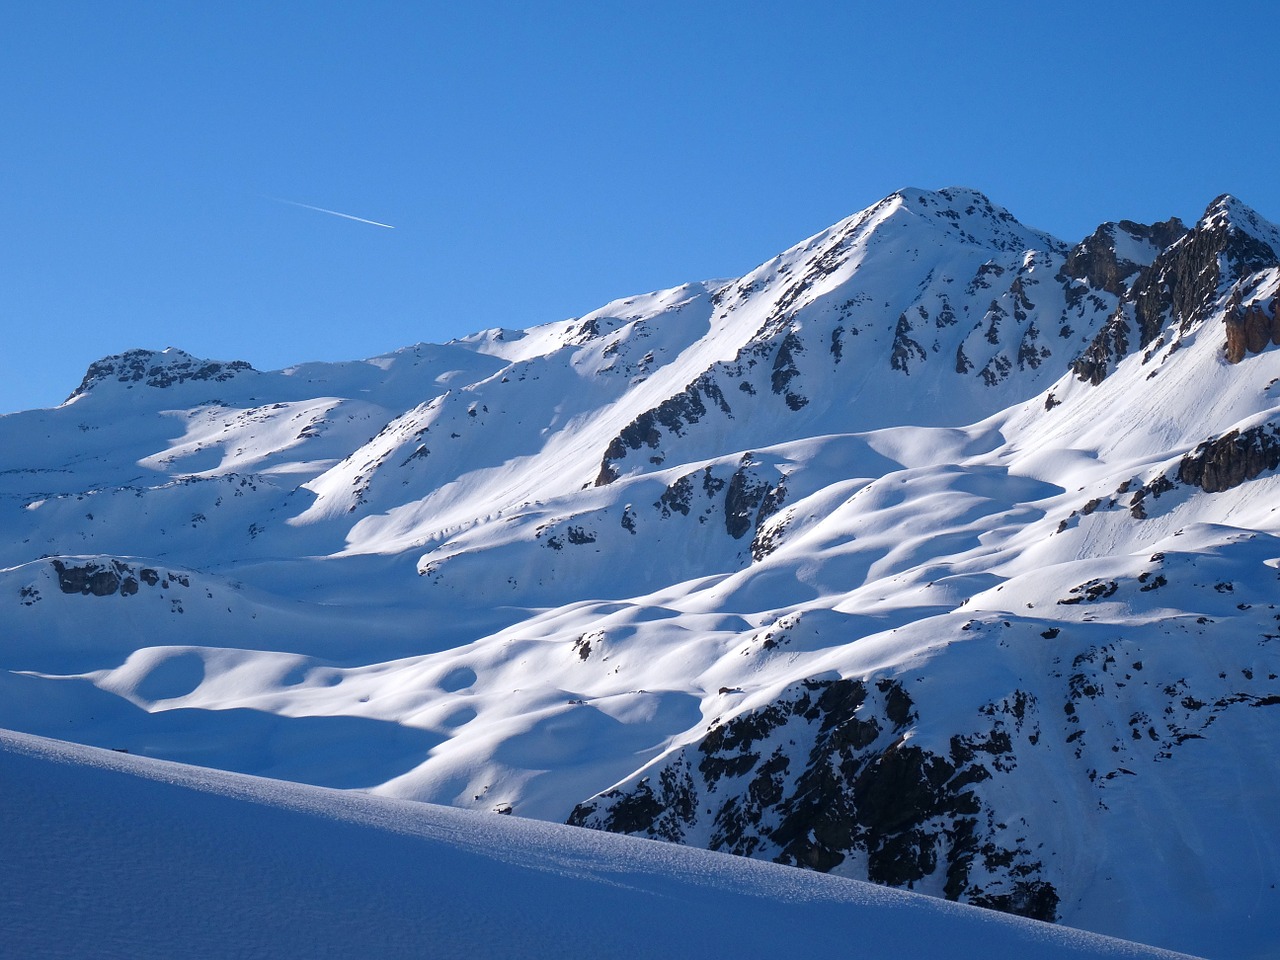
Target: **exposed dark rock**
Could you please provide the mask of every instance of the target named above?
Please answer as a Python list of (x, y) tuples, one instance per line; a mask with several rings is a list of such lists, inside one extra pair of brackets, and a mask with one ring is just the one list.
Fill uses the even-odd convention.
[(1134, 492), (1130, 502), (1131, 515), (1136, 519), (1147, 519), (1145, 501), (1147, 496), (1151, 495), (1153, 499), (1158, 499), (1161, 494), (1174, 489), (1175, 485), (1166, 475), (1160, 474), (1147, 483), (1137, 488)]
[(1041, 880), (1018, 880), (1013, 883), (1014, 888), (1010, 893), (994, 894), (976, 894), (967, 901), (974, 905), (1026, 917), (1044, 920), (1054, 920), (1057, 916), (1057, 909), (1060, 902), (1060, 896), (1052, 884)]
[(923, 347), (911, 337), (912, 327), (904, 312), (899, 318), (895, 332), (890, 357), (890, 364), (892, 368), (909, 375), (909, 365), (914, 357), (923, 363), (927, 358), (927, 354)]
[(167, 589), (171, 580), (185, 587), (189, 585), (189, 578), (180, 574), (170, 573), (167, 579), (162, 579), (157, 571), (150, 568), (135, 569), (130, 565), (119, 560), (87, 561), (81, 564), (71, 564), (59, 559), (52, 559), (50, 563), (58, 578), (60, 590), (65, 594), (104, 597), (118, 594), (124, 597), (137, 595), (141, 584), (151, 587), (159, 585), (163, 589)]
[(989, 289), (992, 285), (992, 279), (1002, 276), (1006, 269), (993, 261), (988, 261), (978, 267), (977, 271), (965, 290), (966, 295), (973, 295), (980, 289)]
[(637, 514), (628, 506), (624, 508), (620, 522), (621, 526), (634, 536), (637, 531)]
[(1002, 321), (1007, 318), (1008, 314), (997, 300), (992, 300), (984, 317), (988, 324), (984, 336), (989, 344), (997, 347), (1000, 343), (1000, 331)]
[(781, 483), (767, 492), (757, 515), (756, 532), (751, 544), (751, 554), (754, 562), (759, 562), (773, 552), (780, 545), (791, 518), (787, 517), (774, 524), (767, 524), (773, 513), (780, 509), (786, 493), (785, 486)]
[(661, 443), (663, 430), (680, 437), (687, 425), (697, 423), (708, 414), (708, 401), (726, 415), (732, 414), (720, 388), (709, 375), (703, 375), (678, 394), (664, 401), (656, 407), (640, 415), (623, 429), (610, 443), (606, 450), (594, 486), (605, 486), (621, 476), (616, 464), (631, 452), (646, 447), (657, 449)]
[(947, 757), (929, 751), (904, 737), (916, 718), (914, 702), (898, 680), (885, 678), (870, 686), (861, 680), (803, 681), (774, 703), (712, 726), (699, 744), (683, 749), (662, 767), (657, 790), (652, 775), (578, 805), (568, 821), (578, 825), (682, 841), (704, 807), (711, 818), (711, 848), (828, 872), (859, 853), (871, 881), (907, 887), (942, 872), (948, 897), (1048, 920), (1056, 918), (1057, 892), (1041, 875), (1043, 864), (1021, 845), (1009, 849), (998, 840), (996, 820), (971, 787), (1015, 766), (1011, 731), (1031, 721), (1035, 701), (1022, 692), (984, 709), (989, 720), (981, 732), (953, 737)]
[(842, 360), (843, 346), (842, 338), (845, 331), (844, 327), (837, 325), (831, 332), (829, 351), (838, 363)]
[[(610, 791), (597, 798), (599, 802), (589, 802), (576, 806), (567, 821), (570, 825), (589, 826), (617, 833), (639, 834), (675, 842), (681, 839), (683, 828), (693, 821), (695, 789), (687, 763), (679, 761), (663, 768), (660, 775), (656, 794), (651, 784), (652, 778), (647, 777), (639, 781), (630, 793), (619, 790)], [(600, 824), (595, 821), (601, 803), (608, 803)]]
[(1228, 363), (1237, 364), (1248, 355), (1262, 352), (1270, 345), (1280, 345), (1280, 318), (1277, 314), (1277, 304), (1273, 299), (1267, 312), (1262, 305), (1255, 303), (1246, 308), (1229, 311), (1224, 319), (1226, 337), (1225, 352)]
[[(1144, 350), (1156, 340), (1167, 324), (1181, 334), (1209, 316), (1223, 283), (1222, 266), (1227, 268), (1229, 281), (1280, 263), (1275, 250), (1236, 223), (1251, 216), (1227, 197), (1216, 199), (1196, 227), (1165, 248), (1149, 267), (1141, 268), (1125, 292), (1116, 315), (1071, 367), (1079, 379), (1097, 385), (1130, 349), (1130, 333), (1136, 333), (1136, 348)], [(1173, 232), (1172, 220), (1164, 232), (1164, 238)], [(1123, 318), (1131, 314), (1134, 330)], [(1238, 352), (1241, 344), (1235, 343), (1228, 350)]]
[(986, 386), (994, 386), (1006, 379), (1012, 368), (1012, 362), (1009, 357), (1001, 352), (991, 359), (978, 374)]
[(1117, 591), (1119, 586), (1118, 581), (1095, 579), (1072, 588), (1069, 592), (1071, 596), (1057, 601), (1059, 605), (1072, 605), (1084, 602), (1093, 603), (1113, 596)]
[(167, 354), (148, 350), (133, 350), (99, 359), (89, 366), (81, 383), (73, 393), (73, 397), (84, 393), (98, 383), (110, 380), (128, 384), (141, 384), (151, 387), (162, 388), (189, 381), (225, 382), (243, 371), (253, 371), (251, 365), (243, 361), (220, 362), (200, 360), (180, 352)]
[(740, 539), (752, 529), (758, 529), (763, 522), (780, 508), (785, 498), (785, 489), (783, 481), (774, 486), (758, 475), (747, 454), (739, 467), (730, 478), (724, 500), (724, 514), (726, 530), (733, 539)]
[(1128, 354), (1131, 329), (1122, 306), (1106, 323), (1083, 352), (1071, 365), (1072, 372), (1081, 380), (1096, 386), (1102, 382), (1117, 362)]
[(1272, 425), (1263, 425), (1242, 431), (1235, 430), (1201, 444), (1193, 451), (1185, 456), (1179, 464), (1177, 478), (1179, 482), (1198, 487), (1208, 493), (1216, 493), (1231, 489), (1266, 472), (1274, 471), (1280, 464), (1280, 432)]
[(724, 505), (726, 530), (731, 537), (738, 540), (752, 528), (756, 509), (763, 498), (767, 485), (748, 476), (745, 468), (739, 468), (731, 477), (725, 497)]
[(1033, 321), (1025, 331), (1019, 343), (1017, 355), (1017, 361), (1019, 369), (1038, 369), (1042, 362), (1052, 356), (1051, 350), (1039, 345), (1040, 333)]
[(684, 475), (669, 485), (654, 506), (660, 509), (663, 517), (668, 519), (674, 511), (688, 517), (693, 494), (693, 475)]
[[(1071, 249), (1058, 275), (1059, 281), (1082, 280), (1090, 288), (1099, 289), (1118, 296), (1125, 291), (1127, 281), (1137, 273), (1143, 265), (1118, 256), (1116, 250), (1117, 232), (1124, 232), (1136, 240), (1148, 242), (1160, 251), (1188, 232), (1179, 219), (1173, 218), (1165, 222), (1147, 226), (1126, 220), (1101, 225), (1095, 232)], [(1079, 291), (1083, 292), (1078, 285), (1070, 289)]]
[(58, 576), (60, 589), (67, 594), (81, 594), (102, 597), (116, 594), (121, 584), (120, 570), (104, 567), (94, 563), (89, 563), (82, 566), (69, 566), (56, 559), (51, 562)]
[(794, 394), (789, 389), (789, 384), (800, 372), (795, 360), (795, 355), (804, 351), (803, 341), (793, 332), (788, 332), (780, 344), (774, 360), (771, 377), (771, 389), (776, 394), (786, 396), (789, 405)]
[(940, 309), (935, 319), (935, 326), (939, 329), (953, 325), (958, 322), (958, 318), (945, 295), (942, 299)]

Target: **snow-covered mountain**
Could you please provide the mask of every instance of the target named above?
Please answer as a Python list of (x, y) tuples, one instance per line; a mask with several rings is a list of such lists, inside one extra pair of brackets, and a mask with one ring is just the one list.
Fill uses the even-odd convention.
[(1033, 230), (973, 190), (902, 190), (734, 280), (697, 283), (616, 301), (586, 316), (527, 329), (497, 329), (364, 361), (259, 372), (243, 364), (138, 350), (97, 361), (64, 405), (0, 418), (1, 727), (235, 771), (601, 828), (780, 861), (1212, 956), (1266, 956), (1280, 938), (1276, 747), (1280, 740), (1277, 474), (1280, 463), (1280, 230), (1230, 196), (1215, 200), (1197, 224), (1110, 222), (1073, 247)]

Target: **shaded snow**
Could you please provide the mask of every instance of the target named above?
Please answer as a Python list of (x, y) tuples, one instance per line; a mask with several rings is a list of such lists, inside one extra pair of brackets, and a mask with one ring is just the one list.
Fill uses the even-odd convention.
[(0, 733), (0, 917), (0, 954), (57, 958), (309, 958), (346, 956), (470, 958), (567, 957), (732, 957), (844, 952), (854, 943), (861, 954), (968, 958), (1158, 958), (1174, 954), (936, 900), (738, 858), (560, 826), (299, 786), (131, 757), (10, 733)]

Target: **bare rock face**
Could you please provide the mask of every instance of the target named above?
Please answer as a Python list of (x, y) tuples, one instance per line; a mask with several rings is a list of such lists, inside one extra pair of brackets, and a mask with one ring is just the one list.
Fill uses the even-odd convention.
[(1180, 482), (1200, 488), (1210, 494), (1231, 489), (1266, 472), (1275, 470), (1280, 464), (1280, 432), (1272, 425), (1265, 425), (1242, 431), (1235, 430), (1201, 444), (1180, 462), (1177, 478)]
[(176, 350), (161, 352), (146, 350), (134, 350), (106, 357), (91, 364), (81, 383), (72, 396), (80, 396), (97, 384), (112, 381), (130, 385), (139, 384), (155, 388), (163, 388), (190, 381), (224, 382), (243, 372), (253, 372), (251, 365), (244, 361), (206, 361)]
[(1025, 693), (990, 709), (993, 718), (980, 733), (953, 736), (945, 755), (916, 746), (904, 735), (916, 720), (914, 703), (899, 681), (885, 678), (874, 682), (852, 679), (803, 681), (776, 702), (713, 726), (697, 746), (684, 749), (652, 775), (579, 804), (568, 819), (571, 824), (680, 842), (699, 826), (700, 810), (711, 816), (709, 848), (822, 871), (831, 871), (852, 856), (865, 861), (867, 880), (908, 889), (930, 876), (941, 878), (947, 898), (1045, 920), (1056, 920), (1059, 894), (1042, 875), (1043, 865), (1026, 847), (1008, 848), (997, 834), (996, 818), (971, 787), (1015, 766), (1014, 737), (1036, 708)]
[(928, 354), (918, 341), (911, 337), (912, 327), (904, 312), (900, 317), (896, 326), (890, 360), (891, 367), (905, 374), (910, 374), (910, 364), (917, 359), (922, 362), (927, 360)]
[[(1202, 442), (1182, 458), (1173, 477), (1162, 473), (1134, 489), (1128, 505), (1132, 516), (1139, 520), (1147, 519), (1154, 500), (1181, 485), (1196, 487), (1207, 493), (1222, 493), (1280, 467), (1280, 429), (1271, 423), (1244, 430), (1234, 430)], [(1072, 603), (1076, 600), (1064, 600), (1059, 603)], [(1129, 492), (1127, 487), (1117, 492)]]
[(1280, 345), (1280, 320), (1274, 299), (1268, 312), (1261, 304), (1254, 303), (1245, 308), (1236, 310), (1225, 318), (1226, 341), (1225, 346), (1226, 359), (1233, 364), (1238, 363), (1248, 355), (1260, 353), (1270, 345)]
[(137, 580), (131, 582), (122, 564), (100, 565), (94, 562), (81, 565), (69, 565), (60, 560), (53, 560), (52, 564), (58, 576), (60, 589), (63, 593), (90, 595), (101, 597), (113, 595), (125, 584), (124, 595), (137, 591)]
[(786, 403), (791, 410), (796, 411), (807, 405), (808, 399), (790, 389), (790, 385), (800, 372), (795, 357), (805, 350), (803, 342), (794, 332), (789, 332), (783, 339), (774, 360), (771, 378), (771, 386), (773, 393), (784, 396)]
[[(1153, 242), (1175, 238), (1155, 259), (1151, 265), (1138, 271), (1122, 294), (1116, 313), (1071, 367), (1077, 378), (1097, 386), (1131, 348), (1145, 349), (1157, 340), (1168, 326), (1182, 333), (1210, 315), (1224, 280), (1238, 279), (1280, 263), (1280, 254), (1251, 231), (1257, 227), (1256, 215), (1228, 196), (1215, 199), (1195, 228), (1178, 236), (1172, 220), (1150, 235)], [(1238, 325), (1228, 324), (1228, 357), (1244, 358), (1252, 343), (1263, 349), (1271, 335), (1270, 320), (1241, 317)], [(1082, 254), (1076, 269), (1091, 268), (1101, 282), (1113, 284), (1119, 273), (1109, 267), (1101, 251), (1092, 250), (1087, 258)]]
[(87, 596), (106, 597), (116, 595), (127, 597), (139, 593), (139, 584), (149, 587), (159, 586), (166, 591), (172, 582), (187, 588), (190, 584), (188, 576), (173, 572), (168, 572), (146, 567), (137, 568), (120, 560), (86, 560), (80, 563), (70, 563), (60, 559), (53, 559), (49, 562), (56, 573), (61, 593)]
[[(1182, 237), (1188, 230), (1177, 217), (1161, 223), (1145, 225), (1126, 220), (1101, 225), (1095, 232), (1071, 249), (1058, 275), (1059, 280), (1084, 280), (1089, 288), (1100, 289), (1118, 296), (1126, 291), (1129, 280), (1142, 269), (1143, 265), (1119, 254), (1117, 250), (1117, 234), (1126, 234), (1135, 241), (1163, 249)], [(1079, 294), (1083, 297), (1083, 288), (1075, 287)]]
[(1072, 372), (1081, 380), (1095, 386), (1101, 383), (1109, 373), (1116, 361), (1128, 354), (1132, 330), (1121, 307), (1103, 327), (1084, 351), (1071, 365)]
[(779, 479), (776, 484), (771, 483), (771, 478), (756, 470), (750, 454), (743, 457), (739, 467), (730, 478), (724, 499), (724, 512), (726, 532), (735, 539), (741, 539), (747, 532), (760, 529), (765, 522), (780, 509), (786, 497), (785, 479)]
[(680, 437), (689, 424), (695, 424), (708, 415), (708, 402), (723, 414), (728, 415), (732, 412), (719, 386), (711, 376), (705, 374), (680, 393), (638, 416), (611, 441), (602, 459), (600, 470), (594, 482), (594, 486), (606, 486), (622, 475), (617, 464), (631, 452), (646, 447), (656, 452), (650, 457), (650, 463), (660, 464), (664, 458), (661, 448), (664, 432)]

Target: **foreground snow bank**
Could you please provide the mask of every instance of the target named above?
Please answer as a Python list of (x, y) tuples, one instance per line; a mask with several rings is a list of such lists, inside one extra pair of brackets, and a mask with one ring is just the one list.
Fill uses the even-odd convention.
[(381, 957), (661, 956), (738, 957), (785, 955), (933, 956), (998, 958), (1173, 957), (1167, 952), (871, 885), (709, 852), (550, 824), (274, 781), (153, 760), (0, 731), (0, 955), (74, 957)]

